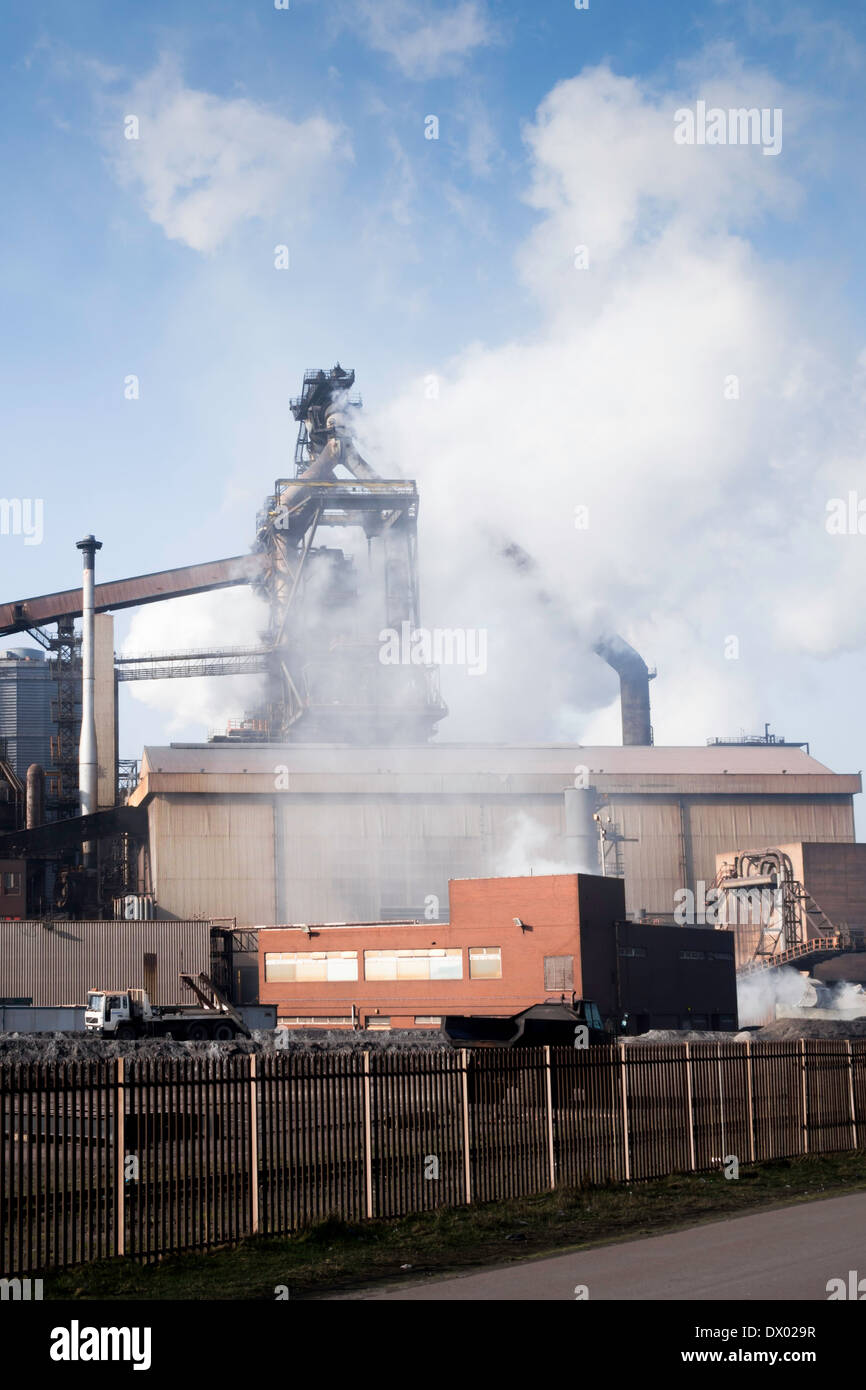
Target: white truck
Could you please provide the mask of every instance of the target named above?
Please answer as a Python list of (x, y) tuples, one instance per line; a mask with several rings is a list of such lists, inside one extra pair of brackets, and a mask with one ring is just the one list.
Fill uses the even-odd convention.
[(137, 987), (120, 990), (89, 990), (84, 1021), (86, 1031), (106, 1039), (126, 1040), (152, 1036), (170, 1036), (177, 1040), (229, 1040), (239, 1035), (249, 1037), (250, 1033), (240, 1014), (220, 993), (209, 977), (203, 973), (195, 977), (182, 973), (181, 982), (194, 993), (198, 1002), (190, 1005), (179, 1004), (156, 1006), (152, 1004), (146, 991)]

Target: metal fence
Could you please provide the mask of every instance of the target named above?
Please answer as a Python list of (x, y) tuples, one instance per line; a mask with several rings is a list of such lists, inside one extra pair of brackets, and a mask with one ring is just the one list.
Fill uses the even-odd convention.
[(407, 1054), (374, 1053), (241, 1055), (215, 1060), (137, 1059), (0, 1065), (0, 1274), (18, 1276), (123, 1253), (143, 1259), (232, 1242), (255, 1233), (286, 1234), (333, 1215), (351, 1221), (539, 1193), (553, 1187), (626, 1181), (711, 1168), (736, 1158), (740, 1164), (810, 1153), (844, 1152), (866, 1146), (866, 1041), (813, 1041), (614, 1046), (581, 1052), (564, 1049)]

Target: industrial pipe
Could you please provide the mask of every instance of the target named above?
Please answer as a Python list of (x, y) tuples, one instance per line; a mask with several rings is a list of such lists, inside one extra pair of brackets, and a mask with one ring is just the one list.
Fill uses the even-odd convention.
[(601, 638), (592, 648), (619, 674), (621, 697), (622, 734), (623, 745), (651, 745), (653, 741), (650, 710), (649, 682), (652, 677), (645, 662), (638, 652), (616, 634)]
[[(94, 576), (95, 552), (103, 546), (91, 534), (76, 544), (83, 557), (82, 605), (82, 708), (79, 753), (79, 786), (81, 815), (88, 815), (97, 811), (97, 788), (98, 770), (95, 713), (94, 610)], [(89, 868), (92, 863), (92, 842), (86, 842), (83, 846), (84, 865)]]
[(43, 825), (45, 821), (44, 808), (45, 773), (41, 765), (34, 763), (29, 766), (26, 773), (26, 798), (25, 825), (28, 830)]
[(596, 792), (593, 787), (571, 787), (564, 789), (565, 825), (565, 834), (577, 873), (599, 873), (599, 845), (597, 829), (593, 816), (596, 800)]

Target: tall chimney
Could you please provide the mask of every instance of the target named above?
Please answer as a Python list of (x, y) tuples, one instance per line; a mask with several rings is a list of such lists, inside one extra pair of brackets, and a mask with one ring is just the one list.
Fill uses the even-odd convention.
[[(87, 815), (97, 811), (97, 788), (98, 770), (94, 694), (95, 690), (94, 641), (94, 572), (95, 552), (103, 546), (91, 534), (76, 544), (83, 557), (82, 608), (82, 708), (79, 753), (79, 785), (81, 815)], [(92, 866), (92, 846), (89, 842), (83, 845), (84, 866)]]
[(623, 745), (651, 745), (653, 741), (650, 710), (649, 682), (652, 677), (644, 660), (625, 640), (615, 634), (601, 639), (592, 647), (620, 676), (622, 731)]
[(26, 773), (26, 798), (25, 823), (27, 830), (44, 824), (44, 798), (45, 776), (44, 769), (38, 764), (34, 763), (29, 766)]

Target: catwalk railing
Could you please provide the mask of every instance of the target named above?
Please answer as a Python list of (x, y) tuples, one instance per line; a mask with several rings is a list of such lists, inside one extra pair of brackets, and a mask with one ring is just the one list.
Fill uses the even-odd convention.
[(508, 1051), (242, 1055), (216, 1060), (137, 1059), (0, 1065), (0, 1274), (21, 1275), (122, 1254), (142, 1258), (229, 1243), (250, 1235), (289, 1233), (333, 1215), (352, 1221), (538, 1193), (546, 1189), (625, 1181), (812, 1153), (844, 1152), (866, 1146), (866, 1040), (632, 1045), (577, 1051), (561, 1048)]

